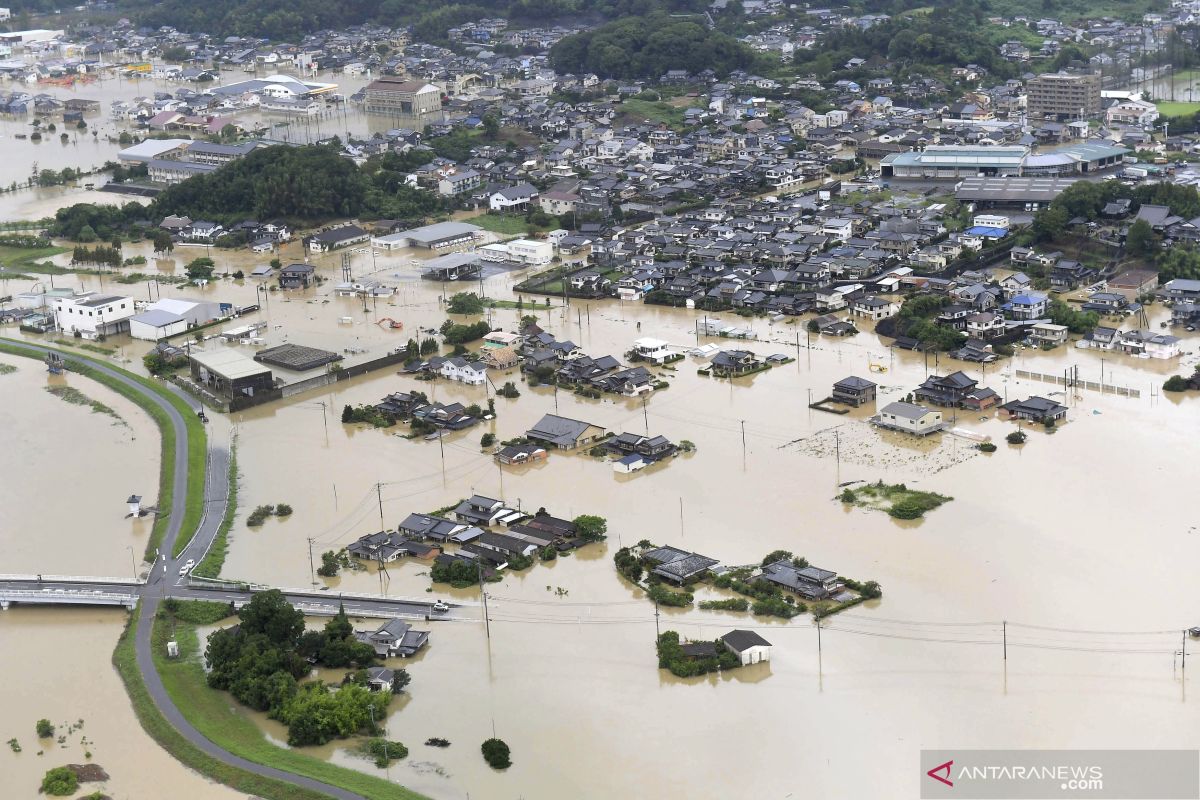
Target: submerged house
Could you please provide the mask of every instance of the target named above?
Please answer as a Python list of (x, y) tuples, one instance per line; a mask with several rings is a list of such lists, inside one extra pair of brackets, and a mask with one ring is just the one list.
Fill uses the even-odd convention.
[(385, 622), (374, 631), (356, 631), (354, 635), (358, 641), (371, 645), (379, 657), (409, 657), (415, 654), (429, 642), (429, 632), (413, 630), (407, 622), (395, 618)]

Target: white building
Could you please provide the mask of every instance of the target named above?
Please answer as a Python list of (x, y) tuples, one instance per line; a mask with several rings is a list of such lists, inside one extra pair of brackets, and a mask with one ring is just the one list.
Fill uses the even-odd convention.
[(871, 421), (878, 426), (902, 431), (923, 436), (939, 431), (944, 427), (942, 413), (917, 404), (898, 401), (886, 405)]
[(438, 373), (443, 377), (470, 385), (482, 385), (487, 379), (486, 366), (479, 362), (472, 362), (460, 357), (454, 357), (444, 360)]
[(503, 243), (495, 243), (482, 246), (477, 250), (484, 262), (500, 262), (509, 261), (536, 266), (548, 264), (553, 260), (554, 245), (548, 241), (518, 239)]
[(656, 364), (662, 364), (666, 358), (672, 354), (668, 342), (648, 337), (635, 340), (633, 347), (635, 354), (644, 360)]
[(10, 8), (0, 8), (0, 22), (6, 21), (10, 20), (12, 16)]
[(75, 296), (50, 299), (52, 311), (59, 329), (68, 334), (80, 333), (84, 338), (91, 338), (129, 332), (129, 320), (135, 314), (134, 301), (131, 297), (86, 293)]
[(221, 317), (221, 305), (215, 302), (168, 298), (163, 298), (149, 305), (143, 311), (130, 319), (129, 333), (131, 337), (151, 341), (157, 341), (181, 332), (193, 327), (213, 321)]
[(982, 227), (997, 228), (1007, 230), (1012, 226), (1009, 217), (1000, 215), (976, 215), (973, 219), (973, 226)]
[(720, 642), (731, 652), (739, 657), (740, 662), (743, 666), (763, 662), (769, 662), (772, 646), (767, 640), (755, 632), (746, 630), (734, 630), (720, 637)]
[(513, 260), (530, 265), (544, 265), (552, 262), (554, 246), (551, 242), (525, 239), (518, 239), (507, 242)]

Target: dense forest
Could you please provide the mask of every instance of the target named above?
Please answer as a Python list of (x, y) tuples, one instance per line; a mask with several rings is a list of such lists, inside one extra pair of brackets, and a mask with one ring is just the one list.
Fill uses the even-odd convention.
[[(440, 0), (343, 0), (337, 3), (314, 0), (213, 0), (205, 3), (195, 3), (188, 0), (163, 0), (159, 2), (133, 0), (118, 6), (141, 24), (154, 27), (168, 25), (180, 30), (223, 37), (233, 35), (269, 38), (273, 40), (298, 41), (306, 34), (325, 29), (339, 29), (351, 25), (372, 22), (394, 27), (411, 26), (418, 41), (444, 42), (447, 28), (488, 16), (508, 18), (519, 24), (542, 25), (558, 20), (581, 18), (597, 22), (661, 10), (673, 13), (704, 11), (705, 0), (472, 0), (460, 3), (447, 3)], [(17, 0), (29, 3), (39, 3), (43, 0)]]
[(748, 69), (756, 63), (757, 55), (746, 46), (726, 34), (711, 30), (699, 20), (673, 18), (665, 14), (657, 13), (649, 16), (624, 18), (585, 32), (564, 38), (553, 47), (550, 54), (552, 64), (558, 72), (592, 72), (603, 78), (658, 78), (670, 69), (685, 69), (693, 74), (711, 68), (720, 76), (736, 69)]
[(250, 218), (264, 220), (280, 218), (299, 223), (314, 223), (339, 218), (382, 218), (418, 221), (443, 208), (435, 193), (412, 188), (403, 179), (425, 157), (388, 154), (370, 159), (362, 168), (338, 154), (336, 146), (273, 146), (258, 150), (211, 173), (190, 178), (163, 191), (147, 208), (133, 202), (120, 207), (79, 204), (58, 210), (51, 234), (76, 241), (86, 227), (106, 241), (140, 220), (157, 220), (172, 214), (231, 224)]
[(898, 17), (866, 29), (847, 27), (829, 34), (820, 48), (796, 52), (795, 61), (798, 66), (820, 75), (839, 70), (850, 59), (855, 57), (868, 58), (873, 55), (887, 58), (894, 73), (902, 77), (908, 72), (925, 72), (973, 64), (985, 67), (995, 76), (1001, 78), (1015, 77), (1023, 68), (1001, 58), (995, 42), (986, 35), (986, 14), (979, 3), (957, 1), (941, 5), (937, 12)]

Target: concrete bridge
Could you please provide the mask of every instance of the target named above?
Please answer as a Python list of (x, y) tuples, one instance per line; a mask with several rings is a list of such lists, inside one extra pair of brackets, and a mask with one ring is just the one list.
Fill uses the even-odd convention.
[(142, 591), (143, 582), (113, 578), (67, 576), (41, 576), (5, 575), (0, 577), (0, 609), (6, 610), (13, 604), (114, 606), (120, 605), (130, 609), (135, 607)]
[[(206, 579), (182, 580), (173, 585), (160, 585), (160, 590), (147, 589), (145, 582), (114, 578), (44, 575), (0, 575), (0, 609), (8, 609), (12, 604), (122, 606), (132, 609), (147, 590), (159, 597), (229, 603), (238, 610), (257, 593), (268, 590), (269, 586)], [(429, 620), (478, 621), (478, 616), (462, 614), (463, 602), (451, 603), (449, 611), (439, 612), (434, 609), (434, 600), (353, 593), (340, 594), (302, 589), (281, 589), (287, 601), (308, 616), (334, 616), (342, 605), (349, 616), (375, 618), (399, 618)]]

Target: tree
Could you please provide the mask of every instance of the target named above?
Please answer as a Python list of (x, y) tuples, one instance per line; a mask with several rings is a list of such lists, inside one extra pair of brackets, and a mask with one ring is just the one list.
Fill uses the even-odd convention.
[(470, 293), (456, 293), (450, 299), (447, 306), (448, 313), (462, 315), (476, 315), (482, 313), (485, 307), (482, 299), (476, 294), (472, 292)]
[(510, 748), (504, 741), (497, 738), (491, 738), (484, 741), (481, 746), (481, 751), (486, 762), (495, 769), (503, 769), (511, 766)]
[(89, 225), (85, 225), (79, 229), (76, 239), (81, 242), (87, 243), (96, 241), (98, 237), (95, 229)]
[(336, 551), (329, 550), (322, 553), (321, 558), (322, 564), (317, 569), (317, 574), (323, 577), (333, 577), (338, 574), (340, 567), (340, 560)]
[(79, 782), (76, 773), (66, 766), (59, 766), (46, 771), (41, 784), (41, 791), (48, 795), (57, 796), (69, 796), (74, 794), (78, 789)]
[(406, 669), (401, 668), (394, 671), (394, 675), (392, 683), (392, 693), (397, 694), (402, 693), (407, 685), (411, 682), (411, 677)]
[(161, 229), (155, 229), (151, 232), (150, 237), (153, 247), (155, 253), (168, 253), (172, 251), (174, 247), (174, 243), (170, 234)]
[(1046, 242), (1054, 240), (1064, 232), (1070, 219), (1065, 209), (1060, 206), (1051, 205), (1051, 207), (1039, 212), (1035, 217), (1031, 227), (1035, 240), (1039, 242)]
[(573, 520), (578, 534), (584, 540), (590, 542), (600, 541), (606, 538), (607, 526), (606, 518), (594, 515), (580, 515)]
[(199, 257), (188, 263), (185, 268), (185, 273), (190, 280), (194, 281), (202, 279), (210, 279), (215, 269), (215, 264), (211, 258), (205, 257)]
[(1187, 379), (1180, 375), (1173, 375), (1166, 380), (1163, 387), (1164, 391), (1173, 392), (1181, 392), (1186, 391), (1189, 387)]
[(343, 409), (341, 416), (341, 422), (344, 424), (352, 423), (354, 420), (354, 409), (350, 404), (346, 404)]
[(489, 113), (484, 116), (482, 120), (482, 125), (485, 137), (490, 140), (495, 140), (499, 134), (500, 126), (499, 121), (495, 114)]
[(1139, 256), (1149, 256), (1155, 251), (1153, 229), (1145, 219), (1138, 219), (1130, 226), (1126, 239), (1126, 250), (1130, 255)]
[(239, 612), (242, 632), (249, 635), (260, 633), (265, 635), (273, 644), (294, 646), (304, 630), (304, 618), (303, 613), (291, 606), (279, 590), (273, 589), (255, 594), (249, 602)]
[(487, 448), (492, 446), (495, 444), (496, 438), (495, 434), (491, 433), (486, 433), (481, 436), (480, 446), (483, 448)]
[(46, 738), (53, 737), (55, 732), (55, 726), (47, 719), (38, 719), (36, 726), (36, 733), (39, 738)]

